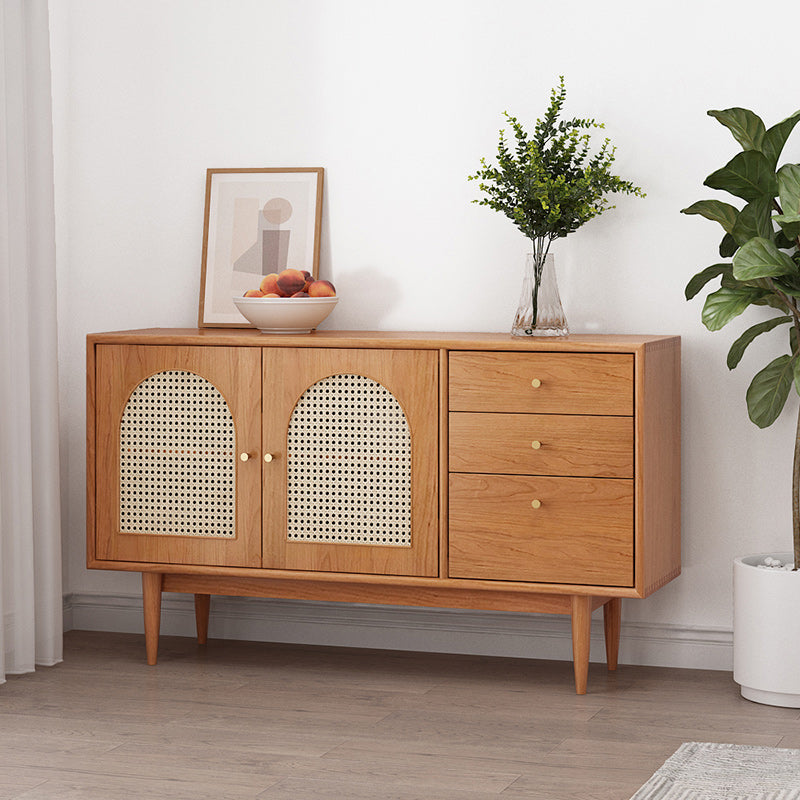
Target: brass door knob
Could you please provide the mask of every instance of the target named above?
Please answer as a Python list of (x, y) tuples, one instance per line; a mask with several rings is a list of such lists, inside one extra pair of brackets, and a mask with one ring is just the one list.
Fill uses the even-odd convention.
[(537, 450), (541, 448), (541, 442), (537, 440), (533, 440), (531, 444), (532, 449), (533, 449)]
[(541, 380), (537, 378), (533, 378), (531, 382), (531, 386), (534, 388), (539, 388), (541, 385)]
[(541, 507), (541, 502), (539, 499), (535, 499), (531, 501), (531, 505), (533, 509), (537, 509)]
[(264, 454), (264, 461), (268, 463), (272, 461), (273, 459), (273, 455), (269, 453)]
[(249, 453), (246, 452), (242, 452), (239, 457), (242, 462), (247, 462), (250, 458), (251, 457)]

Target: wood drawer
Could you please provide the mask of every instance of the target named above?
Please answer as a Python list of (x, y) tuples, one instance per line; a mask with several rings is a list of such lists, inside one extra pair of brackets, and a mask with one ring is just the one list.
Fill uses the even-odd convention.
[[(449, 509), (449, 576), (453, 577), (611, 586), (630, 586), (634, 584), (633, 480), (493, 475), (451, 474)], [(540, 508), (532, 508), (533, 500), (539, 500)]]
[(617, 416), (589, 416), (546, 414), (509, 414), (450, 412), (449, 417), (449, 471), (458, 472), (633, 478), (633, 418)]
[(632, 415), (634, 407), (633, 356), (628, 354), (588, 353), (458, 352), (449, 355), (449, 411), (469, 411), (611, 415)]

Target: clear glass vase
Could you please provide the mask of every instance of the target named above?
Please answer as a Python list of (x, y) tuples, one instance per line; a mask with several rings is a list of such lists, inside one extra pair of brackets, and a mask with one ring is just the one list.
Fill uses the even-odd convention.
[(511, 334), (521, 336), (563, 336), (569, 333), (567, 322), (561, 303), (557, 284), (553, 254), (547, 254), (539, 263), (532, 252), (526, 255), (525, 270), (519, 304), (513, 324)]

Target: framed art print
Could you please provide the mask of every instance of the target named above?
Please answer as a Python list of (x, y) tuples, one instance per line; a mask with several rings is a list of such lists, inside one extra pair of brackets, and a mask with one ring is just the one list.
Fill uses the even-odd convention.
[(199, 316), (199, 327), (251, 327), (233, 305), (232, 298), (258, 286), (265, 275), (289, 268), (309, 271), (318, 276), (323, 179), (324, 168), (264, 168), (242, 169), (207, 169)]

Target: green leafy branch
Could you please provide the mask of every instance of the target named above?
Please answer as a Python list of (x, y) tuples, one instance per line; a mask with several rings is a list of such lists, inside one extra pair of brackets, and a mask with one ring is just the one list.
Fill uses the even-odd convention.
[(615, 159), (615, 149), (606, 137), (596, 155), (590, 156), (590, 129), (605, 127), (593, 119), (560, 119), (566, 94), (562, 75), (558, 88), (552, 89), (550, 104), (543, 118), (537, 121), (531, 138), (516, 118), (503, 112), (516, 140), (512, 146), (507, 139), (504, 130), (500, 131), (496, 166), (489, 165), (485, 159), (480, 160), (481, 168), (467, 179), (479, 181), (478, 187), (486, 196), (472, 202), (487, 206), (506, 215), (526, 237), (534, 242), (534, 253), (543, 258), (553, 240), (566, 236), (606, 210), (613, 207), (605, 196), (610, 193), (624, 193), (644, 197), (640, 188), (612, 174), (611, 167)]

